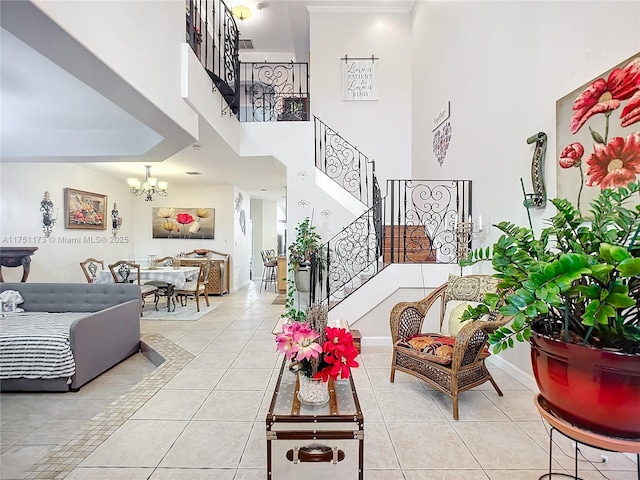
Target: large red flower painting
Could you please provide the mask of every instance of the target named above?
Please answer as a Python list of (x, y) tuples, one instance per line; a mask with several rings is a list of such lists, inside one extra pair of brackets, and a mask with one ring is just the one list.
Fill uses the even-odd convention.
[(557, 124), (558, 174), (557, 195), (575, 201), (578, 208), (595, 197), (600, 189), (619, 187), (636, 180), (640, 172), (640, 54), (630, 59), (557, 102)]

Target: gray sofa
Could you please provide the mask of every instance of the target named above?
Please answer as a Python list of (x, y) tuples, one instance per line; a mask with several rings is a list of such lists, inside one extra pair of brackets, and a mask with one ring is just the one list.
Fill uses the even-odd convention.
[[(1, 391), (62, 391), (75, 390), (126, 358), (140, 350), (140, 325), (141, 295), (139, 286), (132, 284), (94, 284), (44, 283), (0, 283), (0, 292), (7, 290), (18, 290), (25, 301), (18, 306), (29, 312), (48, 312), (62, 315), (66, 312), (90, 312), (87, 316), (74, 320), (69, 329), (69, 340), (75, 366), (75, 374), (69, 378), (14, 378), (0, 380)], [(1, 327), (3, 318), (0, 318)]]

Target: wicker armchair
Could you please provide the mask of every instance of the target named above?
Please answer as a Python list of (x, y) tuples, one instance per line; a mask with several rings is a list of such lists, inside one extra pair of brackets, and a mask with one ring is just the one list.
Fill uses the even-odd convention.
[[(460, 393), (475, 387), (487, 381), (491, 382), (499, 396), (503, 395), (485, 365), (485, 359), (489, 354), (487, 347), (488, 334), (512, 319), (496, 313), (495, 319), (487, 320), (469, 321), (465, 322), (455, 338), (450, 340), (453, 345), (453, 353), (450, 363), (446, 364), (434, 360), (434, 355), (423, 354), (420, 350), (407, 347), (406, 340), (419, 334), (428, 335), (421, 331), (425, 317), (431, 308), (439, 308), (439, 319), (441, 330), (444, 322), (445, 302), (448, 282), (433, 290), (426, 298), (416, 302), (402, 302), (394, 306), (390, 315), (390, 324), (392, 340), (394, 344), (390, 380), (394, 382), (396, 369), (419, 378), (451, 398), (453, 402), (453, 418), (458, 421), (458, 398)], [(483, 276), (465, 276), (479, 279)]]

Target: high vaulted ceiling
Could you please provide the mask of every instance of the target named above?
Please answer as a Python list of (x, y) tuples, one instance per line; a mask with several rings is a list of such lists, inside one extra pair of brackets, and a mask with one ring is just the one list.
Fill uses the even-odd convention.
[[(2, 125), (0, 141), (0, 162), (90, 162), (95, 168), (122, 178), (144, 176), (144, 165), (154, 161), (153, 174), (167, 181), (214, 184), (236, 184), (254, 197), (280, 201), (285, 191), (286, 169), (276, 159), (261, 157), (240, 157), (206, 124), (200, 121), (198, 149), (177, 147), (188, 144), (185, 132), (177, 132), (167, 122), (150, 125), (135, 118), (18, 38), (12, 15), (16, 12), (38, 12), (27, 2), (12, 2), (4, 0), (0, 3), (2, 9), (0, 102)], [(410, 9), (414, 0), (238, 0), (229, 3), (229, 8), (243, 3), (253, 11), (250, 19), (237, 21), (242, 39), (251, 39), (258, 55), (291, 54), (297, 61), (307, 61), (309, 49), (309, 8), (348, 10), (358, 9), (381, 10), (392, 8)], [(203, 175), (188, 177), (185, 171), (197, 171)]]

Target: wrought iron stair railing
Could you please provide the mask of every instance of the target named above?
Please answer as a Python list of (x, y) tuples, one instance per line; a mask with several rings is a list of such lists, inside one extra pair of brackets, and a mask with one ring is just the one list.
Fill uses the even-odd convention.
[(222, 0), (188, 0), (186, 10), (186, 40), (189, 44), (231, 110), (236, 115), (239, 110), (240, 87), (239, 64), (239, 33), (237, 25), (230, 10)]
[(225, 101), (223, 113), (229, 110), (242, 122), (289, 121), (307, 121), (309, 117), (309, 83), (308, 64), (297, 62), (266, 62), (242, 63), (239, 59), (239, 30), (231, 11), (222, 0), (188, 0), (186, 12), (186, 39)]
[(336, 131), (327, 126), (322, 120), (314, 116), (315, 132), (315, 160), (317, 168), (366, 206), (370, 207), (374, 205), (375, 164), (374, 160), (368, 157)]
[(387, 185), (387, 196), (380, 198), (379, 188), (374, 205), (322, 246), (316, 254), (312, 262), (312, 286), (309, 301), (327, 302), (331, 309), (353, 293), (388, 265), (394, 263), (457, 263), (461, 247), (468, 246), (471, 239), (460, 234), (457, 222), (471, 215), (471, 180), (388, 180)]

